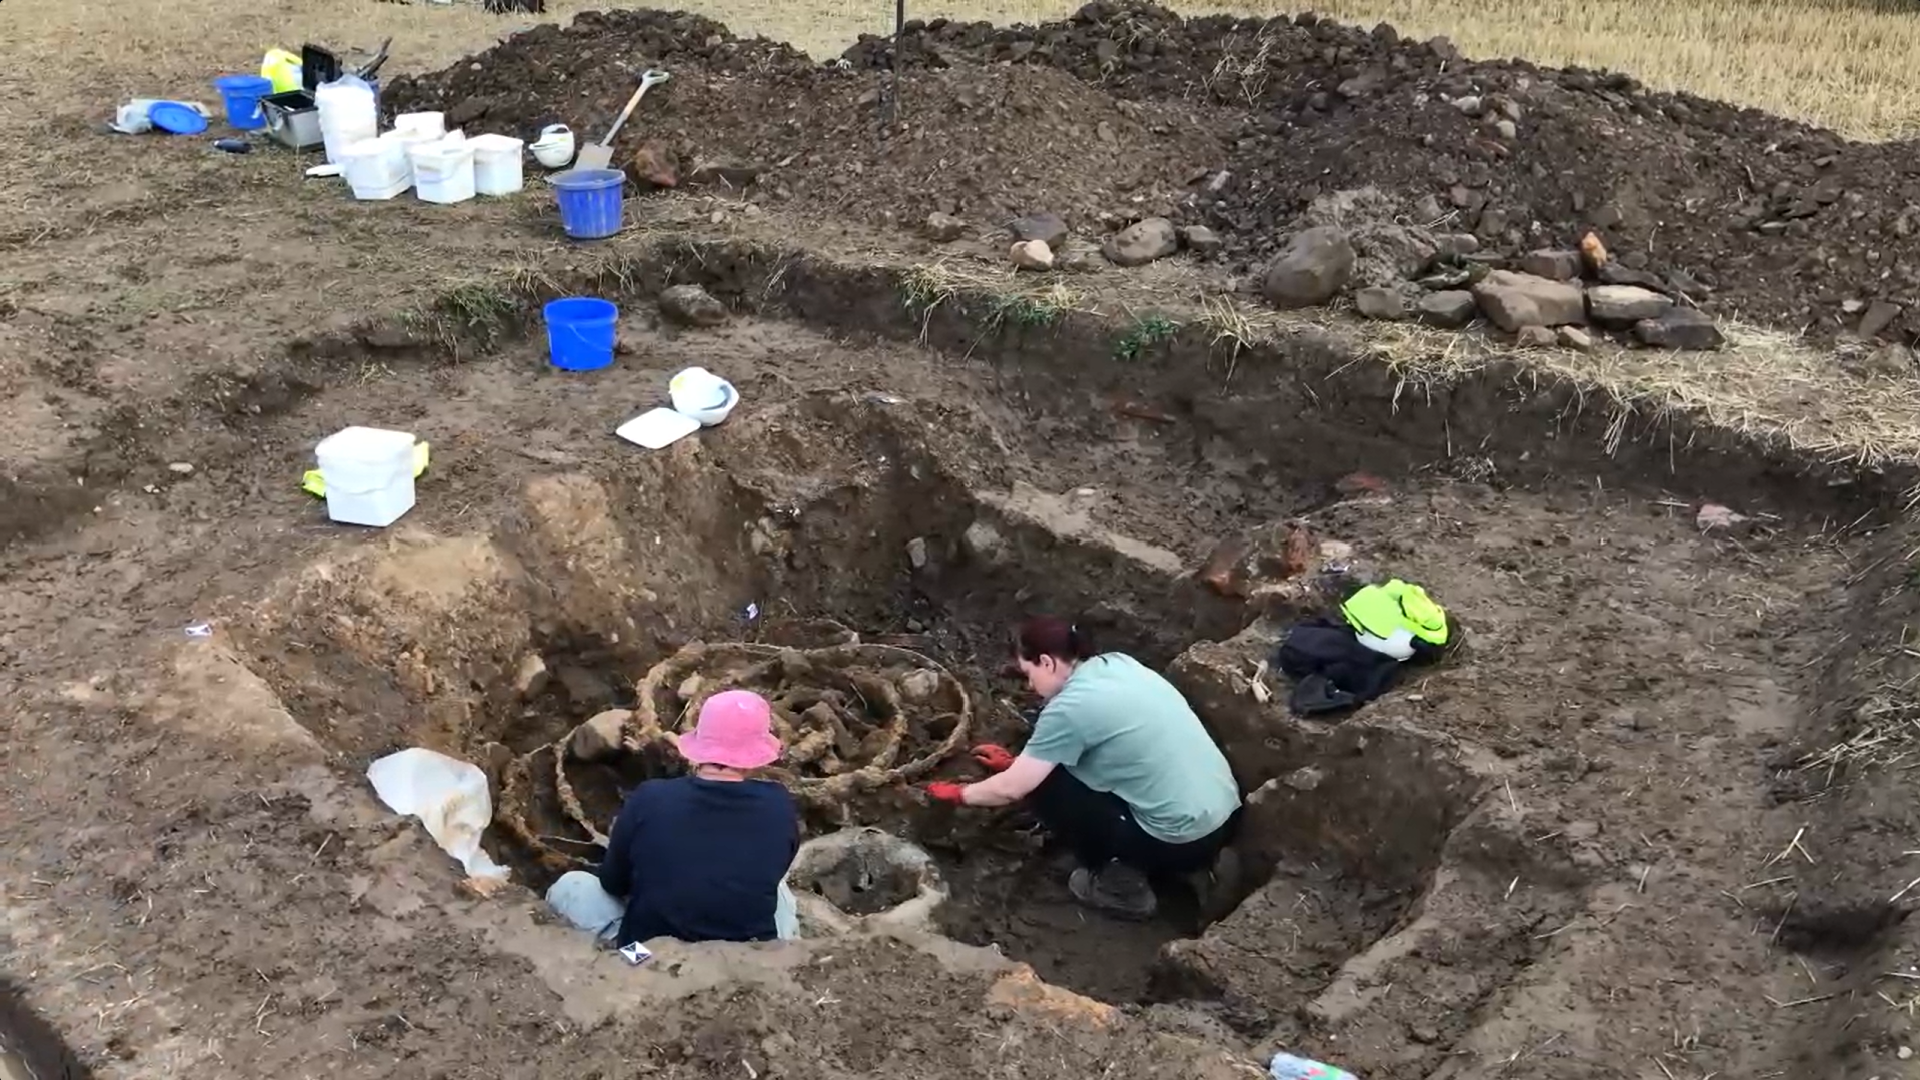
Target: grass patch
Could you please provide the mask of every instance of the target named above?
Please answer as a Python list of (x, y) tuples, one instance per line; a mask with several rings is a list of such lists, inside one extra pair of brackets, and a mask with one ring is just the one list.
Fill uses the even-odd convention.
[(1113, 352), (1114, 359), (1124, 361), (1135, 361), (1150, 353), (1153, 348), (1176, 337), (1180, 329), (1179, 323), (1161, 314), (1152, 314), (1144, 316), (1137, 316), (1130, 327), (1116, 342)]
[(540, 270), (520, 267), (495, 278), (457, 282), (435, 294), (428, 302), (403, 319), (409, 327), (446, 351), (457, 362), (469, 346), (483, 354), (491, 351), (502, 341), (519, 333), (525, 326), (537, 302), (565, 291), (557, 282)]

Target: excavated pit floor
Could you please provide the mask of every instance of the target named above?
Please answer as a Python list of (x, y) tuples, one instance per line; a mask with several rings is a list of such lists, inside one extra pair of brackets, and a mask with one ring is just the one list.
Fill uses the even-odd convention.
[[(1121, 474), (1108, 486), (1049, 491), (1027, 482), (991, 402), (956, 410), (880, 391), (811, 393), (749, 407), (725, 428), (654, 455), (616, 444), (579, 468), (570, 449), (525, 448), (544, 467), (495, 488), (492, 510), (464, 514), (455, 535), (406, 523), (362, 549), (364, 564), (311, 575), (253, 617), (252, 646), (295, 715), (327, 744), (358, 760), (422, 742), (482, 763), (495, 783), (497, 820), (487, 843), (536, 892), (564, 870), (590, 864), (624, 793), (643, 780), (679, 771), (672, 753), (634, 742), (611, 760), (574, 761), (568, 735), (589, 718), (660, 696), (651, 722), (670, 729), (691, 715), (683, 683), (748, 679), (773, 696), (808, 688), (742, 667), (782, 648), (822, 658), (843, 649), (892, 650), (893, 678), (926, 664), (953, 683), (967, 717), (957, 732), (955, 701), (908, 713), (888, 761), (900, 764), (851, 787), (802, 798), (809, 836), (856, 823), (907, 835), (936, 855), (952, 891), (937, 920), (944, 933), (1031, 962), (1043, 978), (1108, 1001), (1139, 1001), (1192, 989), (1165, 970), (1164, 946), (1200, 933), (1276, 871), (1267, 861), (1203, 899), (1183, 882), (1165, 883), (1162, 916), (1143, 925), (1105, 919), (1081, 909), (1064, 887), (1070, 863), (1019, 810), (960, 813), (923, 804), (913, 784), (979, 775), (962, 750), (975, 741), (1023, 742), (1033, 703), (1008, 668), (1007, 632), (1022, 614), (1052, 610), (1077, 617), (1104, 643), (1165, 667), (1192, 642), (1232, 637), (1258, 613), (1197, 583), (1183, 557), (1155, 543), (1186, 534), (1184, 525)], [(1307, 859), (1279, 868), (1304, 897), (1289, 925), (1301, 967), (1322, 983), (1345, 957), (1390, 926), (1413, 892), (1378, 894)], [(858, 769), (871, 753), (850, 707), (840, 746), (821, 749), (802, 713), (818, 692), (792, 702), (790, 745), (812, 748), (788, 779), (818, 784)], [(672, 664), (701, 648), (760, 651), (734, 663)], [(843, 705), (879, 692), (854, 683), (832, 692)], [(436, 469), (459, 476), (464, 462), (437, 446)]]
[[(1252, 796), (1242, 888), (1212, 910), (1170, 889), (1166, 918), (1138, 927), (1085, 914), (1065, 895), (1064, 865), (1016, 814), (962, 814), (925, 806), (898, 782), (808, 808), (809, 833), (873, 823), (915, 838), (935, 854), (954, 892), (939, 925), (959, 941), (997, 944), (1048, 980), (1108, 1001), (1201, 1003), (1239, 1033), (1390, 1069), (1432, 1068), (1488, 1002), (1526, 1002), (1522, 973), (1552, 986), (1584, 977), (1558, 935), (1648, 843), (1675, 847), (1753, 812), (1755, 791), (1738, 777), (1791, 729), (1797, 640), (1741, 631), (1726, 611), (1781, 620), (1834, 579), (1835, 551), (1768, 528), (1732, 540), (1701, 535), (1671, 500), (1595, 484), (1510, 489), (1479, 459), (1390, 476), (1384, 490), (1331, 490), (1345, 463), (1287, 457), (1219, 433), (1203, 442), (1167, 437), (1158, 423), (1075, 418), (1071, 398), (1002, 395), (998, 377), (904, 347), (849, 347), (783, 324), (741, 322), (708, 337), (625, 326), (630, 358), (596, 381), (557, 379), (530, 350), (437, 375), (434, 395), (399, 404), (379, 385), (334, 388), (272, 422), (265, 446), (296, 447), (348, 421), (409, 428), (436, 440), (418, 511), (386, 533), (343, 539), (310, 504), (270, 495), (268, 509), (308, 517), (298, 569), (227, 613), (246, 658), (301, 726), (353, 769), (399, 746), (428, 745), (483, 763), (495, 777), (530, 757), (527, 819), (546, 854), (496, 828), (488, 842), (532, 886), (592, 849), (545, 782), (567, 732), (602, 711), (636, 707), (648, 671), (696, 641), (830, 649), (847, 636), (915, 651), (954, 674), (972, 703), (967, 741), (1023, 737), (1025, 696), (1004, 670), (1008, 626), (1037, 609), (1075, 613), (1107, 644), (1165, 668), (1213, 728)], [(1287, 619), (1313, 606), (1321, 570), (1335, 562), (1390, 568), (1424, 581), (1464, 614), (1468, 650), (1341, 725), (1303, 724), (1252, 692), (1253, 673)], [(655, 454), (613, 441), (607, 430), (654, 400), (671, 371), (697, 362), (734, 376), (747, 402), (729, 424)], [(672, 767), (646, 757), (581, 770), (573, 784), (588, 820), (607, 819), (625, 787)], [(1694, 926), (1644, 925), (1635, 947), (1679, 950), (1681, 936), (1718, 932), (1705, 900), (1734, 869), (1700, 871)], [(1677, 762), (1684, 774), (1722, 777), (1698, 824), (1644, 780)], [(1291, 513), (1305, 520), (1309, 566), (1290, 570)], [(889, 900), (824, 883), (856, 909)], [(1195, 578), (1202, 564), (1230, 579), (1226, 596)], [(521, 686), (529, 656), (547, 670), (536, 689)], [(969, 776), (964, 754), (926, 775)]]

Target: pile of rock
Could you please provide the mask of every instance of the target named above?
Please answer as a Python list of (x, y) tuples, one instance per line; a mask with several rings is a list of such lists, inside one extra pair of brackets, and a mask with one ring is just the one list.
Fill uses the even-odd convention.
[(1415, 247), (1431, 253), (1407, 279), (1383, 281), (1356, 272), (1364, 260), (1351, 231), (1336, 225), (1318, 225), (1298, 231), (1267, 268), (1260, 290), (1276, 308), (1295, 309), (1326, 305), (1350, 290), (1359, 313), (1368, 319), (1415, 322), (1457, 330), (1480, 318), (1525, 345), (1591, 348), (1594, 328), (1631, 343), (1660, 348), (1698, 350), (1719, 348), (1725, 341), (1714, 320), (1693, 305), (1698, 283), (1672, 281), (1614, 260), (1591, 233), (1578, 249), (1541, 249), (1514, 260), (1479, 253), (1478, 241), (1470, 234), (1430, 236)]

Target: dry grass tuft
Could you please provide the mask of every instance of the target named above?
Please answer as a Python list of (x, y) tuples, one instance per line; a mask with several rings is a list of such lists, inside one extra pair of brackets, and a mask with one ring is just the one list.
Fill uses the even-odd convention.
[[(1920, 668), (1912, 662), (1920, 659), (1920, 647), (1913, 628), (1904, 625), (1888, 648), (1862, 650), (1863, 678), (1876, 681), (1873, 689), (1853, 711), (1851, 736), (1804, 757), (1798, 764), (1803, 771), (1824, 773), (1828, 788), (1841, 773), (1856, 775), (1868, 769), (1912, 768), (1920, 753)], [(1896, 664), (1908, 672), (1903, 678), (1892, 670)], [(1911, 588), (1912, 581), (1901, 581), (1893, 588)], [(1908, 566), (1920, 551), (1907, 553)]]
[(902, 299), (909, 312), (921, 321), (921, 341), (926, 341), (932, 316), (942, 305), (979, 299), (985, 310), (974, 312), (984, 334), (1010, 327), (1037, 327), (1051, 325), (1074, 311), (1098, 314), (1086, 305), (1086, 297), (1059, 275), (1038, 275), (980, 263), (943, 260), (906, 267), (901, 274)]
[[(1763, 442), (1776, 442), (1801, 455), (1829, 463), (1869, 469), (1920, 464), (1920, 384), (1909, 378), (1864, 379), (1847, 371), (1829, 351), (1813, 348), (1795, 336), (1747, 324), (1725, 323), (1728, 347), (1713, 353), (1678, 353), (1604, 346), (1586, 354), (1566, 349), (1540, 349), (1518, 354), (1531, 371), (1603, 392), (1636, 409), (1689, 414), (1717, 427)], [(1411, 381), (1445, 383), (1517, 355), (1485, 341), (1446, 331), (1398, 325), (1368, 338), (1371, 350)], [(1623, 418), (1618, 424), (1611, 451), (1625, 432)]]

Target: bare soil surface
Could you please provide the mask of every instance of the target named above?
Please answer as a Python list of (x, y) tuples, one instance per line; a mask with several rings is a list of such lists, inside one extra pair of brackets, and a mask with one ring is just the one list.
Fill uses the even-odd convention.
[[(1407, 383), (1326, 332), (1256, 348), (1155, 337), (1148, 314), (1252, 267), (1316, 197), (1371, 183), (1411, 222), (1427, 196), (1499, 253), (1570, 242), (1587, 226), (1720, 311), (1839, 329), (1846, 299), (1913, 305), (1911, 148), (1863, 146), (1709, 103), (1642, 94), (1618, 77), (1460, 63), (1444, 49), (1297, 20), (1249, 23), (1099, 7), (1048, 28), (915, 27), (894, 59), (870, 41), (828, 66), (693, 17), (615, 11), (388, 85), (387, 105), (466, 104), (471, 131), (604, 122), (648, 63), (675, 71), (635, 124), (679, 157), (687, 191), (632, 199), (630, 231), (596, 251), (561, 242), (547, 191), (450, 207), (355, 203), (281, 153), (218, 154), (201, 141), (99, 135), (97, 109), (51, 108), (20, 126), (33, 149), (0, 165), (16, 213), (0, 230), (0, 656), (3, 927), (0, 1063), (44, 1077), (65, 1048), (97, 1075), (666, 1076), (1258, 1077), (1275, 1046), (1341, 1063), (1370, 1078), (1899, 1075), (1912, 1068), (1911, 798), (1911, 538), (1892, 478), (1798, 457), (1683, 418), (1650, 423), (1514, 369), (1443, 387)], [(423, 744), (497, 768), (632, 698), (648, 668), (693, 641), (795, 642), (826, 624), (924, 651), (966, 684), (982, 736), (1018, 743), (1029, 704), (1003, 669), (1006, 624), (1037, 608), (1075, 613), (1105, 641), (1170, 671), (1228, 751), (1250, 798), (1242, 880), (1223, 911), (1169, 889), (1165, 919), (1116, 926), (1071, 905), (1058, 858), (1018, 814), (954, 816), (894, 785), (852, 798), (809, 828), (878, 822), (928, 845), (954, 886), (934, 929), (827, 937), (783, 947), (668, 946), (638, 971), (551, 922), (535, 892), (545, 865), (500, 829), (487, 838), (517, 881), (477, 896), (422, 831), (373, 802), (363, 769), (385, 751)], [(1337, 725), (1298, 721), (1255, 672), (1328, 564), (1348, 561), (1426, 582), (1468, 628), (1463, 653)], [(1059, 212), (1085, 240), (1155, 212), (1227, 233), (1221, 262), (1073, 275), (1095, 317), (1037, 313), (993, 292), (929, 294), (900, 268), (997, 252), (1004, 218)], [(297, 484), (317, 439), (354, 422), (415, 431), (434, 446), (416, 510), (380, 533), (337, 527)], [(610, 435), (693, 363), (727, 374), (744, 399), (728, 423), (654, 454)], [(576, 377), (549, 368), (531, 302), (564, 290), (608, 294), (624, 307), (615, 366)], [(1222, 595), (1194, 575), (1233, 537), (1265, 552), (1303, 528), (1316, 571)], [(706, 285), (730, 312), (724, 326), (689, 330), (655, 314), (653, 299), (676, 282)], [(1520, 134), (1501, 143), (1440, 94), (1512, 98)], [(903, 230), (936, 209), (968, 220), (950, 246)], [(555, 672), (538, 695), (512, 686), (529, 654)], [(1695, 515), (1712, 500), (1747, 518), (1705, 531)]]

